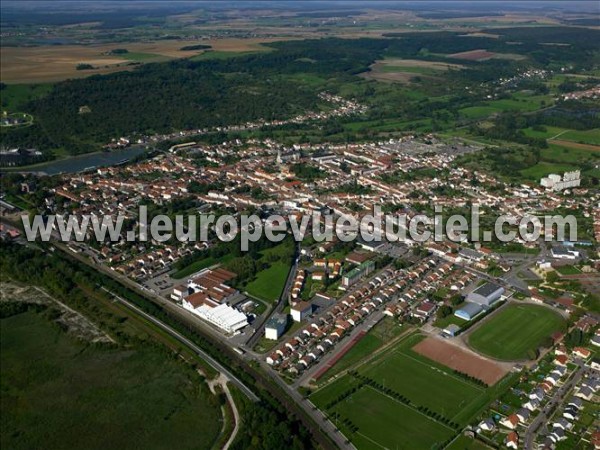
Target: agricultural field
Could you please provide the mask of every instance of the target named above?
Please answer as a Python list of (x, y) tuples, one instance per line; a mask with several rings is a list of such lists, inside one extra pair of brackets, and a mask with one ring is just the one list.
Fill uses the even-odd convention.
[[(21, 449), (36, 448), (135, 448), (158, 449), (177, 443), (178, 448), (210, 449), (218, 436), (221, 428), (219, 407), (212, 400), (207, 386), (197, 373), (156, 348), (148, 347), (143, 349), (96, 345), (69, 336), (57, 325), (39, 313), (30, 310), (1, 319), (0, 357), (3, 370), (1, 386), (2, 419), (1, 448)], [(190, 433), (199, 423), (203, 424), (202, 433)]]
[(528, 304), (517, 305), (511, 304), (501, 309), (469, 334), (468, 343), (472, 348), (482, 354), (496, 359), (509, 361), (531, 359), (532, 354), (552, 333), (563, 329), (566, 321), (556, 312), (547, 307)]
[(552, 98), (548, 95), (529, 95), (517, 93), (510, 98), (486, 101), (480, 105), (463, 108), (459, 110), (460, 115), (468, 119), (481, 119), (486, 118), (492, 115), (506, 111), (516, 111), (531, 112), (552, 105)]
[(451, 69), (460, 69), (464, 67), (460, 65), (440, 62), (406, 59), (390, 58), (376, 61), (370, 68), (371, 70), (360, 75), (367, 79), (374, 79), (379, 81), (409, 83), (414, 76), (425, 76), (430, 77), (440, 75), (444, 72)]
[(326, 414), (358, 448), (441, 448), (453, 438), (459, 429), (471, 420), (506, 386), (506, 378), (492, 387), (485, 387), (465, 378), (444, 366), (416, 353), (412, 348), (424, 338), (414, 333), (352, 371), (318, 389), (310, 396), (310, 400)]
[[(188, 58), (207, 53), (207, 58), (218, 57), (227, 57), (230, 52), (235, 56), (243, 52), (257, 52), (271, 50), (260, 44), (282, 40), (275, 38), (253, 38), (249, 39), (232, 38), (226, 39), (204, 40), (200, 42), (212, 48), (190, 51), (181, 49), (197, 42), (186, 40), (162, 40), (154, 42), (136, 42), (86, 45), (37, 46), (31, 47), (0, 47), (0, 79), (7, 84), (42, 83), (56, 82), (72, 78), (80, 78), (98, 74), (104, 74), (134, 69), (139, 63), (162, 62), (174, 59)], [(77, 70), (77, 64), (90, 64), (94, 68), (89, 70)], [(128, 53), (110, 53), (117, 47), (125, 48)]]

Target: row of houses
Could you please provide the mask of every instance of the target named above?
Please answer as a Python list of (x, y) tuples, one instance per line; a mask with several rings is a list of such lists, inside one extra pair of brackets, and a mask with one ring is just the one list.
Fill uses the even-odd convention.
[(566, 364), (564, 365), (555, 363), (554, 367), (536, 387), (532, 391), (527, 394), (527, 401), (515, 412), (501, 419), (499, 424), (511, 430), (515, 430), (519, 425), (526, 426), (531, 416), (531, 414), (541, 408), (545, 397), (550, 394), (552, 390), (556, 387), (567, 374)]
[[(294, 376), (298, 375), (320, 360), (323, 355), (331, 349), (348, 333), (389, 300), (382, 290), (400, 275), (400, 271), (389, 268), (382, 271), (365, 285), (344, 297), (334, 306), (314, 321), (306, 326), (268, 356), (265, 361), (279, 371)], [(295, 305), (291, 311), (302, 309), (299, 305)]]
[(554, 449), (561, 441), (565, 441), (568, 437), (566, 433), (572, 431), (576, 422), (578, 421), (585, 406), (584, 401), (591, 401), (600, 386), (600, 373), (594, 372), (590, 377), (584, 378), (578, 383), (574, 390), (574, 395), (564, 402), (562, 410), (557, 413), (552, 422), (548, 427), (548, 432), (545, 437), (543, 447), (549, 449)]
[[(423, 267), (417, 267), (416, 270), (408, 272), (406, 279), (402, 280), (407, 284), (400, 283), (399, 287), (407, 287), (407, 289), (400, 295), (397, 303), (390, 305), (386, 308), (386, 314), (395, 317), (402, 316), (406, 314), (424, 321), (431, 317), (437, 308), (437, 304), (428, 300), (422, 298), (442, 288), (446, 288), (450, 292), (459, 292), (471, 283), (475, 277), (471, 274), (460, 269), (455, 269), (451, 263), (445, 262), (439, 264), (432, 259), (427, 262), (427, 272), (423, 271)], [(410, 282), (415, 283), (408, 287)]]
[(290, 294), (292, 301), (294, 301), (299, 298), (304, 284), (306, 272), (302, 269), (297, 271), (294, 281), (292, 289)]

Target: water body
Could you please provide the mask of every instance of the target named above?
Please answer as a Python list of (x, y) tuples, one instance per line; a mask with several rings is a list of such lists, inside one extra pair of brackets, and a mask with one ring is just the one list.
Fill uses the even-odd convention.
[(55, 175), (61, 173), (76, 173), (95, 169), (101, 167), (114, 166), (125, 162), (146, 152), (146, 148), (142, 146), (133, 146), (126, 149), (112, 151), (110, 152), (100, 152), (76, 156), (71, 158), (44, 163), (27, 168), (23, 168), (22, 173), (41, 173), (49, 175)]

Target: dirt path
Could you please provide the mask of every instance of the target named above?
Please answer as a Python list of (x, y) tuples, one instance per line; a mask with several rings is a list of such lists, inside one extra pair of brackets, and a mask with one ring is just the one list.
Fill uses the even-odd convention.
[[(227, 399), (232, 411), (234, 419), (234, 428), (231, 433), (227, 442), (223, 445), (222, 450), (228, 450), (235, 439), (239, 430), (240, 419), (239, 412), (235, 404), (235, 402), (228, 387), (228, 378), (221, 373), (217, 378), (207, 381), (209, 388), (213, 394), (217, 394), (216, 386), (220, 386)], [(225, 430), (226, 424), (224, 421), (223, 430)], [(226, 417), (224, 410), (223, 412), (223, 417)]]

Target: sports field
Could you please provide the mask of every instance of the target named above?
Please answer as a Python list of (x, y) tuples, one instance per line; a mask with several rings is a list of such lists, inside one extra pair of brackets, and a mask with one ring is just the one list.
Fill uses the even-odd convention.
[(530, 352), (538, 348), (544, 339), (548, 337), (554, 332), (563, 328), (566, 321), (557, 313), (546, 307), (528, 304), (521, 305), (509, 305), (499, 311), (470, 334), (468, 338), (469, 345), (477, 351), (485, 355), (501, 360), (518, 360), (527, 359)]
[(336, 417), (348, 416), (352, 423), (360, 429), (352, 436), (351, 440), (358, 449), (375, 449), (379, 448), (400, 449), (421, 449), (436, 448), (436, 443), (441, 443), (451, 438), (456, 433), (453, 429), (430, 418), (408, 406), (369, 387), (363, 387), (355, 394), (337, 405), (332, 412), (335, 421)]
[(419, 359), (415, 356), (402, 352), (397, 352), (387, 356), (376, 365), (371, 366), (363, 373), (367, 376), (379, 380), (388, 388), (400, 392), (412, 402), (429, 408), (440, 413), (446, 417), (453, 418), (473, 401), (484, 389), (458, 377), (452, 375), (450, 370), (446, 371), (429, 364), (425, 359)]
[(506, 378), (493, 387), (485, 388), (456, 374), (452, 370), (417, 353), (411, 349), (425, 337), (414, 333), (358, 368), (328, 384), (311, 395), (310, 400), (326, 414), (354, 444), (358, 449), (369, 448), (441, 448), (455, 436), (459, 427), (463, 426), (471, 420), (500, 392), (508, 386)]

